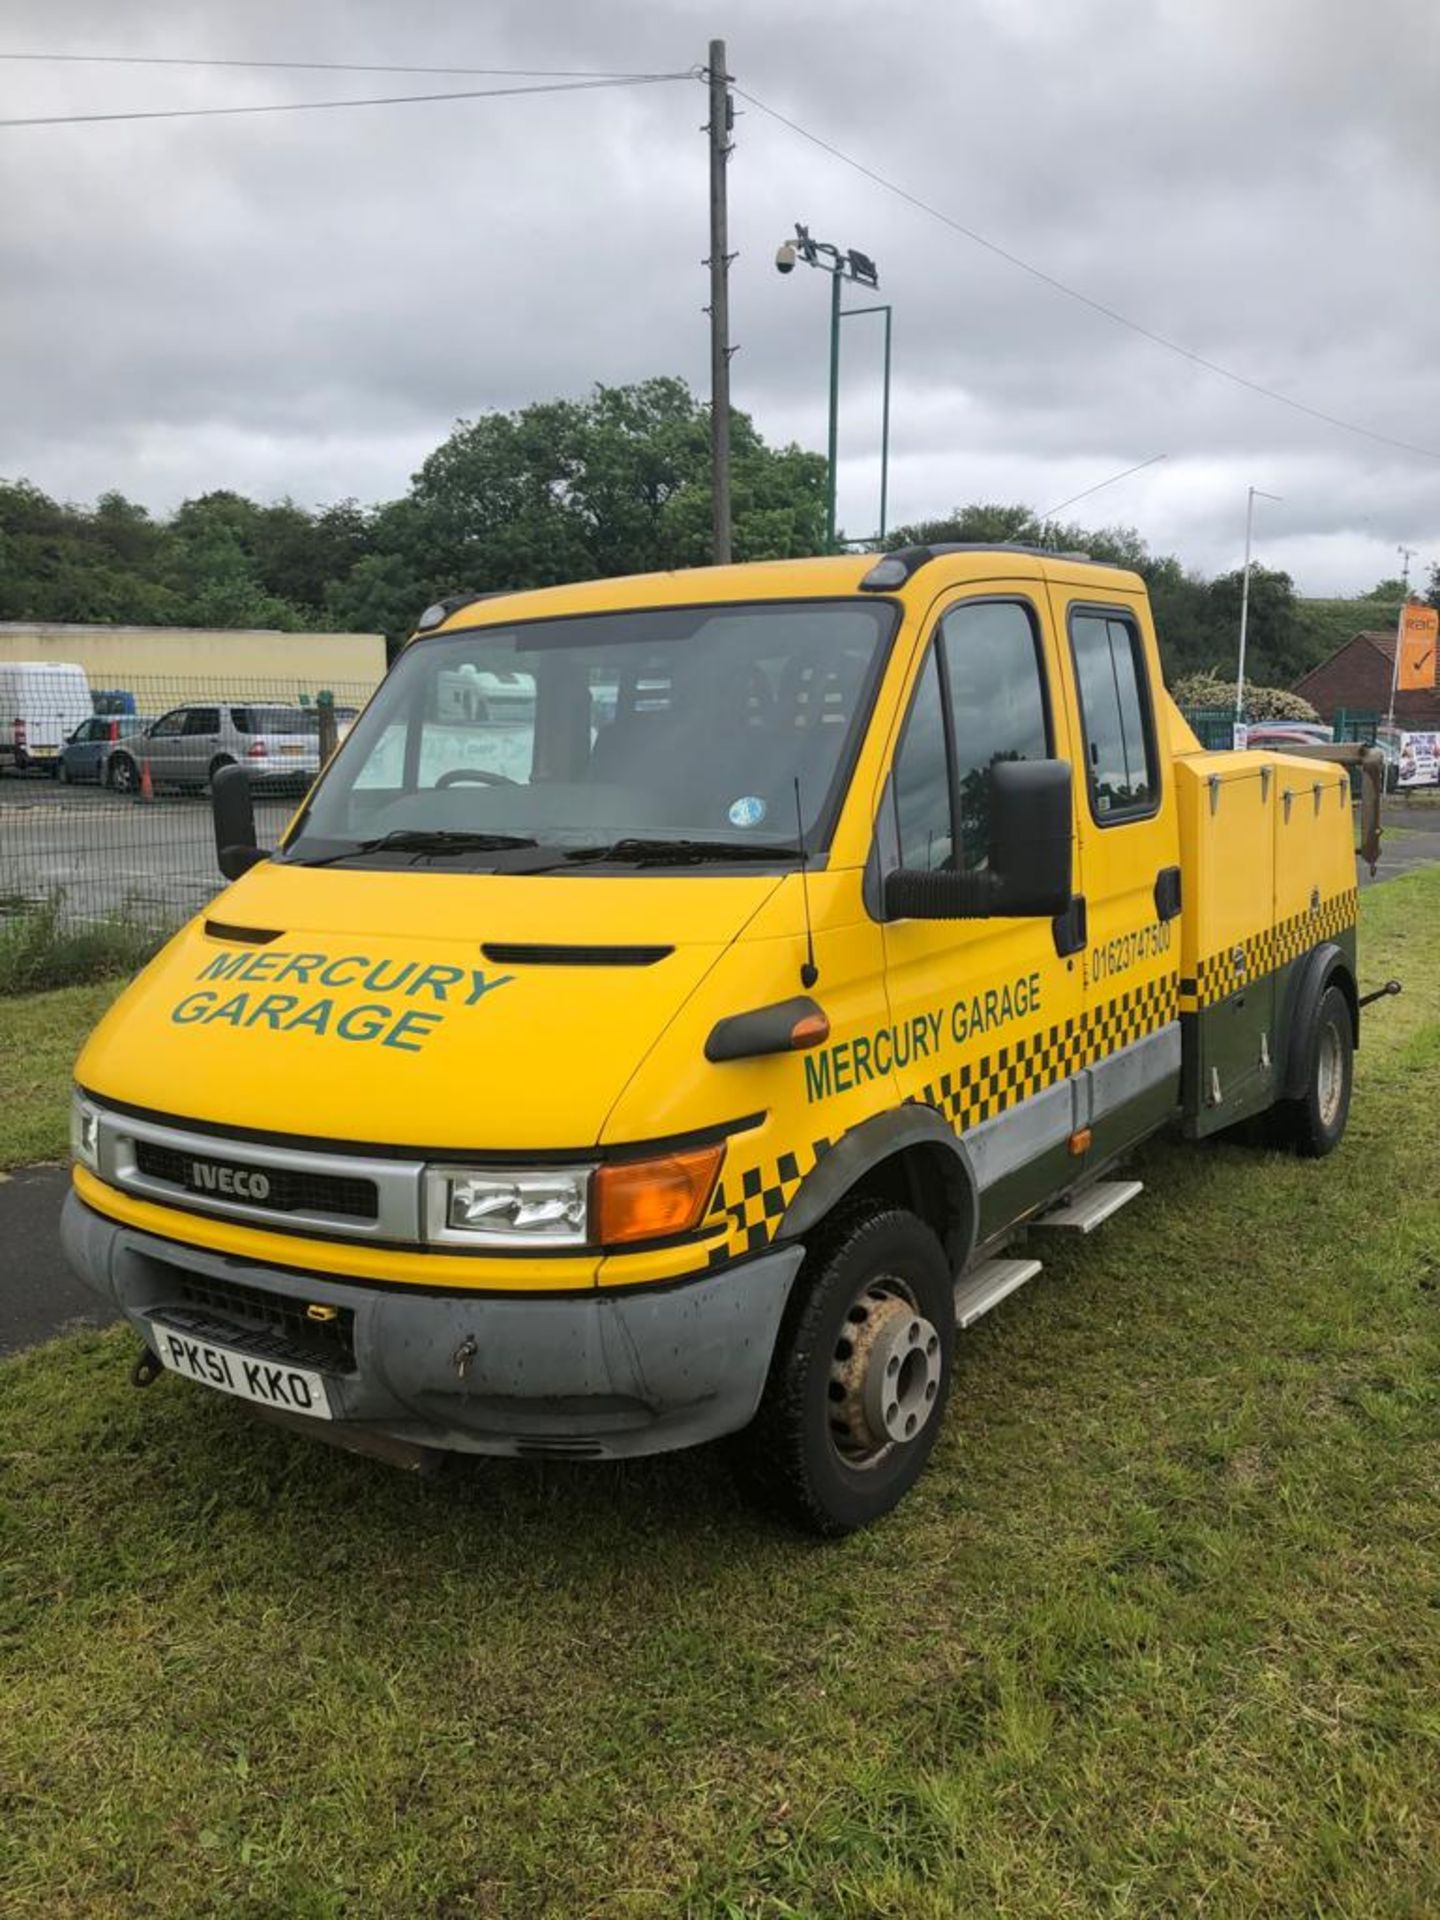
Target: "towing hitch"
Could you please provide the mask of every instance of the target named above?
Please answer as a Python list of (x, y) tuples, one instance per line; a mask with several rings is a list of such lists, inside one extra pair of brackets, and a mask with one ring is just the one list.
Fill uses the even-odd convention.
[(1357, 1002), (1357, 1007), (1362, 1009), (1382, 999), (1399, 995), (1403, 990), (1401, 982), (1392, 978), (1380, 988), (1360, 997)]
[(144, 1388), (149, 1386), (160, 1377), (164, 1370), (159, 1360), (148, 1346), (143, 1345), (132, 1367), (129, 1378), (132, 1386), (138, 1388)]

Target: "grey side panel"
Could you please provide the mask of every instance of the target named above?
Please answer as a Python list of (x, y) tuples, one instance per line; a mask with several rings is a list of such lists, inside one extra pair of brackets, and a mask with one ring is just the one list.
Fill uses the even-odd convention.
[(1091, 1091), (1091, 1111), (1085, 1125), (1105, 1118), (1168, 1082), (1173, 1082), (1175, 1099), (1178, 1103), (1182, 1053), (1180, 1022), (1175, 1021), (1156, 1032), (1130, 1044), (1088, 1069)]
[(1084, 1080), (1083, 1073), (1051, 1087), (990, 1120), (968, 1129), (963, 1137), (974, 1168), (976, 1181), (982, 1191), (1058, 1146), (1064, 1145), (1074, 1129), (1078, 1083)]

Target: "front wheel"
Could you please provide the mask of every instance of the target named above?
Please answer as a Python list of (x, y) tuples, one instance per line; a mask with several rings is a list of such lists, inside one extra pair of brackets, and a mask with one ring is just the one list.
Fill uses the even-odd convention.
[(1338, 1146), (1346, 1128), (1353, 1087), (1354, 1030), (1349, 1002), (1339, 986), (1331, 983), (1324, 992), (1309, 1030), (1300, 1040), (1305, 1050), (1304, 1091), (1298, 1099), (1277, 1103), (1272, 1114), (1273, 1132), (1278, 1142), (1307, 1157), (1324, 1157)]
[(111, 758), (107, 772), (107, 778), (112, 790), (123, 793), (132, 793), (138, 790), (139, 783), (138, 772), (135, 762), (127, 754), (116, 754)]
[(837, 1212), (811, 1239), (779, 1337), (761, 1405), (753, 1424), (735, 1441), (737, 1467), (746, 1488), (787, 1519), (815, 1533), (836, 1538), (890, 1512), (918, 1477), (933, 1450), (948, 1397), (955, 1341), (952, 1275), (939, 1240), (914, 1214), (881, 1204), (858, 1202)]
[(67, 763), (62, 757), (57, 761), (54, 776), (60, 785), (70, 785), (71, 777)]

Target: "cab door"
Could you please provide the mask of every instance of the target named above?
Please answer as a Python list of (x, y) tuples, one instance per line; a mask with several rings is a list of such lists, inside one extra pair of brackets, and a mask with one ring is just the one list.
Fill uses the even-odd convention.
[(1181, 1059), (1178, 998), (1180, 884), (1178, 810), (1158, 736), (1159, 657), (1144, 600), (1123, 593), (1103, 604), (1058, 583), (1051, 588), (1078, 745), (1080, 832), (1079, 888), (1085, 900), (1084, 991), (1090, 1165), (1101, 1164), (1162, 1122), (1179, 1102)]
[[(888, 1039), (900, 1096), (935, 1107), (965, 1137), (981, 1192), (981, 1232), (988, 1235), (1037, 1205), (1073, 1176), (1071, 1075), (1080, 1065), (1082, 998), (1077, 959), (1057, 953), (1057, 924), (1047, 918), (887, 921), (885, 944), (891, 1027)], [(1037, 584), (1015, 582), (937, 601), (894, 750), (885, 800), (900, 867), (982, 873), (987, 862), (990, 773), (999, 760), (1072, 758), (1068, 716), (1055, 684), (1053, 639)]]

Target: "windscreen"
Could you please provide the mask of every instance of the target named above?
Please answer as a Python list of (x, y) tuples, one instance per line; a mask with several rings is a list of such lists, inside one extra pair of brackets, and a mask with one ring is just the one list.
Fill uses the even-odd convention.
[(897, 615), (890, 603), (831, 600), (646, 610), (476, 629), (414, 642), (349, 733), (288, 844), (289, 859), (369, 857), (378, 841), (418, 844), (421, 836), (500, 840), (569, 852), (670, 842), (751, 851), (822, 846)]

